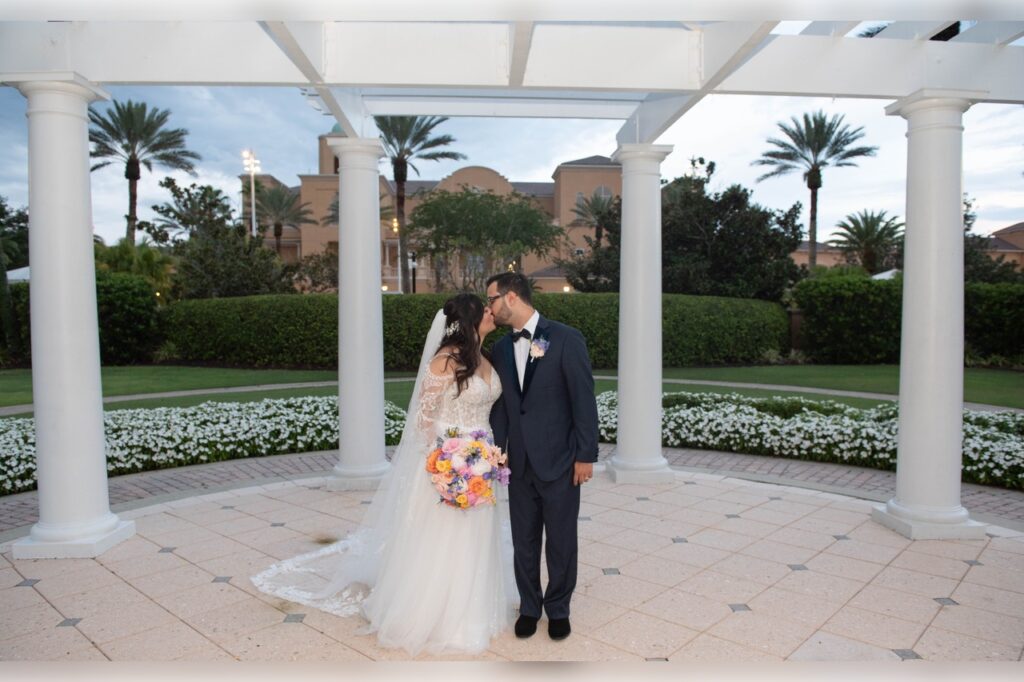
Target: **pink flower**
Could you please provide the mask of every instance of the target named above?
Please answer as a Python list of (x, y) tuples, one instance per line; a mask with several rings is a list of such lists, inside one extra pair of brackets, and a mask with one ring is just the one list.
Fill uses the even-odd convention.
[(463, 445), (462, 439), (452, 438), (445, 441), (442, 445), (442, 451), (446, 453), (450, 454), (460, 449)]

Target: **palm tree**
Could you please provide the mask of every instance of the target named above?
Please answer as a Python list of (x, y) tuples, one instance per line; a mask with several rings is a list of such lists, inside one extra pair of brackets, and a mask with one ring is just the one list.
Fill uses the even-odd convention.
[(375, 120), (386, 152), (391, 161), (396, 189), (395, 207), (399, 230), (399, 257), (402, 281), (410, 282), (410, 274), (407, 256), (408, 247), (406, 230), (405, 201), (405, 191), (408, 168), (412, 168), (418, 176), (419, 172), (412, 159), (435, 160), (449, 159), (453, 160), (466, 159), (465, 155), (454, 151), (438, 149), (453, 143), (454, 139), (450, 134), (432, 136), (433, 129), (449, 119), (445, 117), (427, 116), (377, 116)]
[(154, 163), (167, 168), (181, 170), (196, 175), (192, 161), (199, 161), (201, 156), (185, 148), (185, 138), (188, 133), (185, 129), (164, 129), (170, 114), (170, 110), (151, 109), (143, 102), (138, 103), (128, 100), (124, 105), (114, 100), (112, 108), (107, 110), (105, 115), (90, 109), (89, 115), (92, 126), (89, 133), (90, 142), (95, 145), (91, 153), (94, 158), (107, 160), (94, 164), (92, 170), (102, 168), (116, 161), (123, 161), (125, 165), (124, 177), (129, 180), (129, 211), (127, 217), (126, 239), (134, 245), (137, 219), (137, 184), (141, 176), (141, 165), (151, 172)]
[(610, 194), (606, 196), (598, 193), (596, 189), (591, 197), (582, 199), (571, 210), (583, 224), (594, 228), (594, 248), (600, 248), (605, 228), (614, 220), (613, 211), (614, 199)]
[(257, 215), (261, 222), (272, 225), (276, 251), (280, 255), (281, 247), (281, 239), (284, 225), (300, 230), (302, 224), (317, 224), (307, 203), (299, 203), (299, 195), (286, 187), (280, 186), (269, 187), (257, 190)]
[(873, 156), (878, 147), (861, 146), (855, 147), (851, 146), (864, 135), (862, 127), (851, 131), (844, 123), (842, 115), (828, 117), (820, 110), (812, 114), (805, 113), (801, 121), (791, 116), (791, 125), (781, 122), (777, 124), (789, 140), (769, 138), (767, 142), (777, 148), (765, 152), (752, 165), (771, 166), (773, 170), (759, 177), (758, 181), (795, 171), (803, 171), (803, 177), (811, 193), (809, 223), (809, 267), (812, 271), (816, 264), (817, 213), (817, 194), (822, 185), (822, 170), (826, 167), (857, 166), (850, 159)]
[(885, 210), (876, 212), (865, 210), (855, 214), (849, 214), (837, 226), (836, 236), (828, 242), (847, 253), (848, 260), (855, 260), (871, 274), (877, 273), (888, 265), (902, 236), (903, 223), (898, 221), (896, 217), (888, 217)]

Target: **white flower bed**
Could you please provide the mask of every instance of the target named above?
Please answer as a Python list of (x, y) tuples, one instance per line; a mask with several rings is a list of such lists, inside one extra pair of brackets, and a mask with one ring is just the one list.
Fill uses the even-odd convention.
[[(333, 449), (338, 447), (338, 404), (335, 396), (267, 400), (246, 403), (208, 402), (194, 407), (121, 410), (104, 413), (108, 472), (113, 475), (238, 458)], [(35, 487), (35, 435), (33, 418), (0, 420), (0, 494), (19, 492)], [(388, 445), (398, 443), (405, 420), (405, 411), (385, 400), (385, 434)]]
[[(737, 395), (666, 393), (661, 437), (665, 445), (844, 463), (892, 470), (896, 461), (896, 405), (888, 405), (863, 411), (834, 402), (789, 398), (756, 399)], [(124, 410), (105, 413), (108, 470), (111, 475), (245, 457), (334, 449), (338, 446), (337, 397), (327, 396), (240, 403), (209, 402), (195, 407)], [(1024, 488), (1024, 414), (964, 411), (964, 480)], [(33, 419), (0, 419), (0, 494), (19, 492), (35, 486), (35, 440)], [(617, 394), (607, 391), (597, 397), (601, 441), (615, 442), (617, 427)], [(405, 412), (391, 402), (385, 402), (386, 443), (398, 443), (405, 422)]]
[[(751, 398), (735, 394), (665, 393), (663, 397), (662, 440), (665, 446), (716, 450), (849, 464), (884, 469), (894, 469), (897, 457), (897, 406), (893, 404), (866, 410), (854, 408), (832, 401), (814, 401), (801, 398)], [(964, 410), (963, 455), (964, 480), (997, 484), (1019, 489), (1024, 487), (1024, 414), (1008, 412), (977, 412)], [(614, 442), (617, 434), (617, 393), (609, 391), (597, 396), (601, 441)]]

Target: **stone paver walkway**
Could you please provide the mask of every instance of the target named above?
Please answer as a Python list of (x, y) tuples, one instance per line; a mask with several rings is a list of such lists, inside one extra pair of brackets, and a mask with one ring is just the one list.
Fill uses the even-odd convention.
[[(829, 493), (682, 471), (670, 483), (646, 486), (614, 484), (599, 465), (598, 475), (584, 487), (580, 517), (579, 581), (572, 602), (573, 634), (563, 642), (551, 642), (543, 622), (536, 636), (523, 642), (506, 630), (482, 656), (419, 656), (416, 660), (449, 659), (493, 660), (644, 661), (692, 662), (835, 661), (1021, 661), (1024, 643), (1024, 533), (993, 527), (985, 539), (973, 541), (910, 541), (869, 520), (870, 503)], [(0, 661), (33, 660), (343, 661), (411, 660), (404, 651), (380, 648), (372, 636), (358, 634), (362, 618), (341, 618), (257, 592), (248, 578), (279, 559), (321, 547), (357, 526), (370, 493), (326, 491), (323, 476), (197, 496), (122, 513), (137, 524), (137, 535), (94, 559), (16, 561), (0, 542)]]
[[(189, 496), (324, 474), (330, 471), (339, 459), (336, 451), (319, 452), (235, 460), (111, 477), (108, 486), (111, 506), (115, 512)], [(664, 448), (663, 453), (670, 465), (677, 470), (725, 475), (748, 480), (791, 485), (812, 490), (835, 493), (877, 502), (887, 501), (895, 494), (895, 473), (852, 466), (702, 450)], [(1024, 531), (1024, 492), (971, 484), (962, 484), (962, 502), (977, 520)], [(0, 542), (27, 534), (30, 526), (38, 520), (38, 497), (35, 491), (0, 497)], [(614, 453), (614, 444), (601, 444), (599, 461), (604, 461)]]

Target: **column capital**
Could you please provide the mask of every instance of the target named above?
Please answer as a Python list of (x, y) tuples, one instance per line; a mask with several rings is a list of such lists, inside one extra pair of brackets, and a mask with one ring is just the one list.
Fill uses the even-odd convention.
[(101, 87), (75, 72), (28, 72), (0, 74), (0, 82), (11, 85), (19, 90), (24, 96), (28, 97), (30, 93), (42, 91), (63, 92), (81, 97), (88, 102), (111, 99), (111, 95)]
[(987, 91), (922, 88), (905, 97), (898, 99), (885, 108), (885, 113), (890, 116), (897, 115), (905, 117), (920, 110), (937, 108), (954, 109), (962, 113), (977, 101), (984, 99)]
[(611, 157), (612, 161), (619, 163), (638, 160), (653, 161), (659, 163), (665, 159), (675, 148), (671, 145), (663, 145), (632, 143), (627, 144), (621, 144)]
[(344, 154), (359, 154), (372, 155), (377, 159), (384, 158), (386, 154), (382, 143), (379, 137), (367, 138), (355, 138), (338, 135), (329, 135), (325, 138), (328, 145), (339, 158)]

